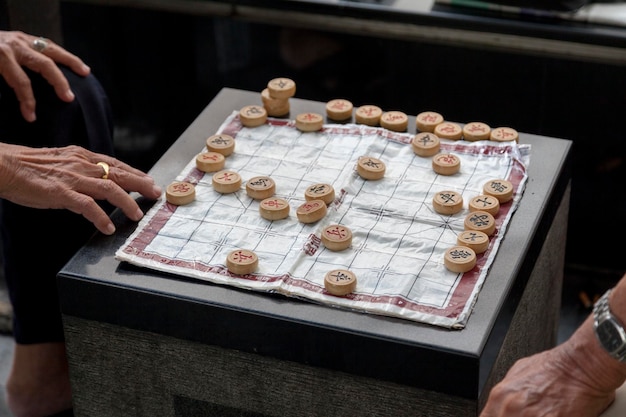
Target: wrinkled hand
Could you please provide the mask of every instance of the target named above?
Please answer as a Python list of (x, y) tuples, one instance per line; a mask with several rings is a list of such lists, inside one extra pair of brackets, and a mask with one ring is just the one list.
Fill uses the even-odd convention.
[[(157, 199), (162, 192), (150, 176), (112, 157), (92, 152), (77, 146), (71, 146), (59, 148), (32, 148), (16, 145), (0, 144), (0, 197), (18, 204), (34, 208), (67, 209), (82, 215), (91, 222), (104, 234), (113, 234), (115, 228), (110, 218), (95, 200), (106, 200), (123, 211), (130, 219), (137, 221), (143, 217), (143, 213), (134, 199), (128, 192), (137, 192), (149, 199)], [(110, 166), (108, 179), (102, 179), (105, 170), (97, 162), (105, 162)]]
[(90, 68), (79, 58), (50, 40), (46, 40), (48, 45), (41, 53), (32, 48), (33, 42), (37, 37), (18, 31), (0, 31), (0, 74), (14, 91), (19, 102), (21, 112), (25, 120), (31, 122), (36, 119), (35, 109), (36, 103), (30, 80), (23, 67), (27, 68), (41, 74), (53, 87), (61, 100), (70, 102), (75, 98), (67, 80), (56, 64), (62, 64), (70, 68), (79, 75), (86, 76), (90, 73)]
[(550, 350), (522, 359), (515, 363), (502, 381), (493, 388), (480, 417), (598, 417), (615, 399), (615, 388), (619, 386), (623, 380), (623, 370), (618, 371), (619, 363), (601, 351), (593, 333), (591, 318), (587, 320), (569, 340)]

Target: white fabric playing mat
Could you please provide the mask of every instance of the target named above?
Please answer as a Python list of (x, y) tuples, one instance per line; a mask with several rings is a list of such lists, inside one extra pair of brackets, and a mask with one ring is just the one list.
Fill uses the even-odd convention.
[[(431, 158), (416, 156), (410, 143), (414, 135), (354, 124), (326, 124), (321, 131), (304, 133), (296, 129), (293, 120), (270, 118), (266, 124), (253, 128), (243, 127), (235, 110), (223, 123), (218, 132), (206, 132), (206, 138), (217, 133), (227, 134), (235, 138), (235, 152), (226, 158), (226, 169), (238, 172), (244, 180), (241, 189), (233, 194), (220, 194), (212, 188), (212, 173), (203, 173), (196, 168), (194, 157), (174, 180), (192, 182), (196, 187), (196, 201), (184, 206), (174, 206), (161, 199), (148, 211), (136, 229), (116, 252), (116, 258), (138, 266), (194, 279), (256, 291), (272, 292), (341, 308), (402, 318), (449, 328), (463, 329), (504, 236), (508, 224), (519, 204), (527, 179), (527, 168), (530, 158), (530, 145), (486, 141), (474, 142), (442, 140), (441, 150), (456, 154), (461, 160), (460, 172), (450, 176), (437, 175), (432, 169)], [(463, 274), (449, 272), (443, 264), (444, 251), (455, 244), (457, 235), (464, 230), (463, 221), (468, 212), (467, 201), (482, 193), (482, 185), (492, 179), (506, 179), (515, 186), (514, 200), (502, 205), (496, 219), (496, 231), (486, 252), (477, 256), (477, 267)], [(289, 201), (291, 209), (288, 219), (269, 221), (259, 216), (259, 202), (246, 195), (245, 181), (256, 176), (270, 176), (276, 183), (276, 196)], [(337, 196), (325, 217), (316, 224), (304, 224), (298, 221), (295, 209), (305, 201), (304, 194), (307, 187), (317, 183), (333, 184)], [(357, 289), (347, 296), (332, 296), (324, 288), (324, 275), (332, 269), (349, 269), (357, 275)], [(259, 256), (259, 267), (255, 273), (243, 276), (234, 275), (225, 268), (227, 254), (236, 249), (250, 249)], [(340, 252), (328, 251), (321, 242), (320, 231), (329, 224), (341, 224), (350, 228), (353, 234), (352, 246)], [(445, 190), (461, 192), (465, 203), (462, 212), (449, 216), (437, 214), (432, 207), (433, 194)], [(387, 167), (384, 178), (376, 181), (363, 180), (356, 172), (356, 160), (365, 155), (380, 159)], [(205, 141), (199, 141), (198, 152), (206, 152)]]

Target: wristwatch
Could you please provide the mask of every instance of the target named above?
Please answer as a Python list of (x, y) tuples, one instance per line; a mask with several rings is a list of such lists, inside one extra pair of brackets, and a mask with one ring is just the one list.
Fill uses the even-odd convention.
[(626, 364), (626, 331), (620, 320), (611, 313), (608, 301), (611, 290), (610, 288), (596, 303), (593, 308), (594, 324), (595, 333), (602, 347), (614, 358)]

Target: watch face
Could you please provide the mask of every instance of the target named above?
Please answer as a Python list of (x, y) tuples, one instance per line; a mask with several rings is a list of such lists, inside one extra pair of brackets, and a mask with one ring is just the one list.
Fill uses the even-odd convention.
[(610, 321), (603, 321), (597, 329), (598, 336), (602, 343), (604, 347), (607, 351), (612, 352), (616, 351), (623, 343), (621, 336), (618, 330), (614, 324)]

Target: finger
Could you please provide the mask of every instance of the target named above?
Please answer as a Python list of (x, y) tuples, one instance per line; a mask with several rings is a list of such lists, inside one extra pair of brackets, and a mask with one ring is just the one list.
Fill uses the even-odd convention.
[[(138, 192), (146, 198), (155, 199), (159, 197), (162, 193), (162, 189), (154, 183), (154, 179), (146, 173), (110, 156), (101, 154), (93, 154), (90, 158), (97, 167), (95, 177), (104, 178), (105, 173), (108, 180), (111, 180), (128, 192)], [(108, 173), (101, 167), (96, 165), (100, 162), (103, 162), (108, 165)]]
[(156, 185), (151, 177), (135, 169), (128, 170), (114, 165), (109, 165), (108, 180), (112, 181), (128, 192), (137, 192), (147, 198), (154, 199), (158, 198), (162, 193), (161, 188)]
[(105, 211), (98, 205), (94, 199), (84, 194), (78, 193), (74, 193), (71, 204), (68, 204), (67, 209), (73, 212), (81, 215), (93, 224), (98, 230), (104, 234), (109, 235), (113, 234), (116, 231), (115, 226)]
[(14, 43), (15, 53), (18, 58), (18, 62), (32, 70), (41, 74), (55, 90), (56, 94), (64, 101), (69, 102), (74, 99), (74, 95), (69, 87), (69, 83), (58, 66), (58, 63), (69, 67), (79, 75), (84, 76), (90, 74), (90, 69), (81, 59), (50, 40), (45, 38), (28, 36), (21, 43)]
[(73, 101), (74, 97), (67, 80), (55, 62), (44, 54), (35, 50), (31, 47), (32, 43), (36, 38), (23, 35), (13, 42), (0, 44), (0, 71), (8, 84), (15, 92), (20, 105), (20, 109), (23, 116), (28, 122), (36, 120), (35, 109), (36, 104), (30, 79), (21, 67), (24, 67), (41, 74), (53, 87), (58, 97), (67, 102)]
[(94, 164), (89, 164), (97, 173), (92, 177), (81, 175), (71, 175), (73, 185), (70, 190), (64, 186), (59, 189), (54, 200), (61, 203), (57, 208), (64, 208), (81, 215), (94, 224), (97, 229), (105, 234), (111, 234), (115, 232), (115, 227), (109, 217), (96, 201), (105, 200), (122, 211), (127, 217), (134, 221), (138, 221), (145, 215), (134, 198), (115, 182), (111, 180), (106, 180), (99, 177), (102, 173), (102, 168)]
[[(147, 198), (156, 199), (162, 194), (161, 188), (155, 185), (154, 180), (151, 176), (111, 156), (93, 152), (79, 146), (72, 145), (62, 148), (46, 148), (56, 164), (61, 163), (63, 170), (81, 174), (85, 180), (101, 179), (115, 183), (120, 192), (138, 192)], [(103, 186), (97, 196), (89, 187), (93, 187), (93, 183), (86, 184), (82, 184), (75, 190), (83, 192), (95, 198), (104, 199), (108, 196), (102, 193), (106, 190)]]
[(77, 190), (97, 200), (105, 200), (122, 211), (126, 216), (132, 220), (137, 221), (143, 217), (143, 213), (135, 199), (116, 183), (110, 180), (86, 178), (82, 183), (81, 188)]
[(0, 44), (0, 73), (10, 88), (14, 90), (17, 99), (20, 104), (20, 110), (25, 120), (31, 122), (36, 119), (35, 112), (36, 103), (30, 79), (17, 61), (12, 49), (6, 44)]
[(118, 170), (122, 170), (133, 174), (138, 176), (142, 176), (149, 177), (146, 173), (122, 161), (115, 158), (115, 157), (104, 154), (97, 153), (86, 151), (88, 153), (87, 157), (94, 163), (103, 162), (107, 163), (110, 167), (114, 167)]
[(21, 63), (23, 65), (35, 72), (39, 73), (54, 89), (58, 97), (63, 101), (70, 102), (74, 100), (74, 95), (70, 88), (68, 80), (57, 65), (54, 60), (42, 53), (32, 50), (28, 55), (22, 58)]
[(57, 63), (68, 67), (77, 74), (83, 76), (87, 76), (91, 71), (90, 67), (84, 63), (82, 59), (56, 44), (48, 40), (48, 45), (41, 53), (48, 57)]
[(68, 199), (66, 208), (76, 213), (81, 215), (94, 224), (97, 229), (103, 233), (109, 235), (115, 232), (115, 227), (111, 220), (104, 210), (96, 203), (96, 200), (105, 200), (122, 211), (127, 217), (134, 221), (138, 221), (142, 218), (144, 214), (134, 199), (117, 185), (112, 181), (84, 177), (80, 184), (80, 188), (72, 192), (72, 198)]

